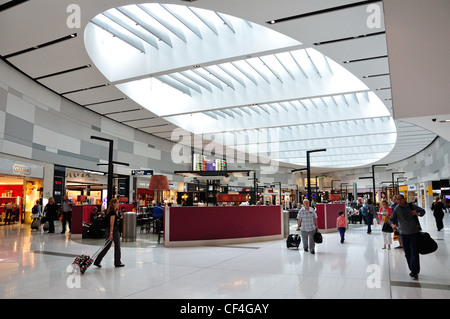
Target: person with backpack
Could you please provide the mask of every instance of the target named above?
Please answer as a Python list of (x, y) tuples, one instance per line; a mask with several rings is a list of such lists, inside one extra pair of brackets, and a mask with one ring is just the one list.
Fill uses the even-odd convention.
[(37, 199), (34, 206), (32, 208), (32, 212), (31, 216), (30, 216), (32, 220), (31, 227), (32, 230), (38, 230), (40, 226), (40, 220), (42, 212), (41, 211), (40, 201), (41, 200)]
[(368, 227), (367, 232), (367, 234), (371, 234), (371, 226), (373, 225), (373, 221), (375, 214), (375, 210), (372, 204), (372, 199), (369, 198), (367, 201), (366, 205), (363, 208), (362, 214), (365, 215), (366, 223)]
[(418, 238), (421, 230), (419, 221), (418, 220), (418, 216), (422, 216), (425, 214), (425, 210), (412, 203), (407, 203), (403, 195), (399, 194), (397, 197), (398, 204), (395, 208), (389, 221), (391, 225), (393, 224), (397, 225), (401, 236), (406, 259), (410, 270), (410, 276), (417, 281), (420, 270), (420, 264), (418, 248)]

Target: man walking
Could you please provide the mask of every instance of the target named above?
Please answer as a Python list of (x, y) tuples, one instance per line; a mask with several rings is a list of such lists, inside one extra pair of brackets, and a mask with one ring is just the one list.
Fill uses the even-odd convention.
[(401, 195), (397, 195), (397, 200), (398, 204), (395, 208), (390, 219), (390, 224), (398, 225), (399, 232), (401, 237), (406, 258), (410, 271), (411, 271), (410, 276), (417, 280), (420, 269), (420, 265), (418, 247), (418, 237), (421, 229), (419, 223), (418, 216), (422, 216), (425, 214), (425, 210), (413, 204), (407, 204), (404, 196), (400, 194)]
[(62, 225), (62, 229), (61, 234), (64, 234), (66, 229), (66, 223), (68, 223), (69, 227), (69, 233), (71, 230), (71, 225), (72, 211), (72, 207), (73, 203), (72, 201), (68, 199), (68, 195), (65, 195), (64, 198), (62, 205), (63, 214)]
[[(297, 216), (298, 224), (297, 230), (301, 230), (301, 235), (303, 243), (303, 247), (306, 252), (310, 249), (311, 254), (315, 254), (314, 247), (315, 249), (314, 235), (317, 228), (318, 230), (317, 215), (315, 209), (309, 206), (309, 200), (305, 199), (303, 202), (303, 207), (299, 211)], [(309, 246), (308, 243), (308, 238), (309, 240)]]

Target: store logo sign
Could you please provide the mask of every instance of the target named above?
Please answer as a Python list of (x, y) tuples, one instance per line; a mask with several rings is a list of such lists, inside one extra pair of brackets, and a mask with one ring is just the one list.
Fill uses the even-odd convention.
[(31, 175), (31, 169), (32, 168), (28, 167), (18, 164), (14, 164), (13, 167), (13, 174), (18, 175), (26, 176), (27, 175)]

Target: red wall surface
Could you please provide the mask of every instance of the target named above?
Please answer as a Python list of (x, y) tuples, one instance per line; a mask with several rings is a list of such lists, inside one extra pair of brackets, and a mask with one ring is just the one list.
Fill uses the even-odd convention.
[(318, 217), (318, 223), (319, 229), (336, 229), (336, 220), (338, 216), (339, 211), (343, 211), (345, 214), (345, 204), (341, 203), (336, 203), (334, 204), (316, 204), (315, 209), (316, 209), (316, 213)]
[(202, 240), (225, 239), (241, 238), (265, 236), (269, 236), (282, 234), (281, 215), (281, 211), (280, 206), (225, 206), (203, 207), (171, 207), (170, 212), (169, 231), (170, 241), (183, 241)]

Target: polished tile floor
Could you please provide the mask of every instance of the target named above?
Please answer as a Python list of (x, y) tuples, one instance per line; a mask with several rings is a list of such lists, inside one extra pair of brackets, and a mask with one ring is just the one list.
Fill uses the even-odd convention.
[[(31, 231), (29, 225), (0, 225), (0, 299), (17, 298), (110, 298), (220, 299), (329, 298), (357, 299), (368, 298), (405, 299), (450, 298), (450, 214), (446, 214), (444, 222), (445, 229), (437, 233), (432, 214), (429, 210), (421, 221), (424, 230), (428, 231), (439, 244), (438, 252), (421, 257), (421, 271), (419, 280), (415, 281), (410, 278), (403, 251), (398, 249), (382, 250), (382, 236), (380, 227), (374, 229), (371, 235), (367, 235), (365, 225), (349, 225), (345, 244), (340, 244), (338, 232), (324, 234), (324, 242), (316, 247), (316, 255), (301, 250), (287, 249), (284, 240), (218, 247), (164, 248), (153, 234), (139, 234), (136, 242), (122, 244), (122, 261), (126, 266), (122, 268), (114, 268), (112, 249), (105, 257), (102, 268), (91, 267), (83, 276), (74, 272), (71, 264), (77, 254), (94, 254), (102, 239), (71, 239), (70, 234), (60, 234), (61, 226), (57, 226), (55, 235)], [(291, 233), (295, 228), (295, 220), (291, 220)]]

